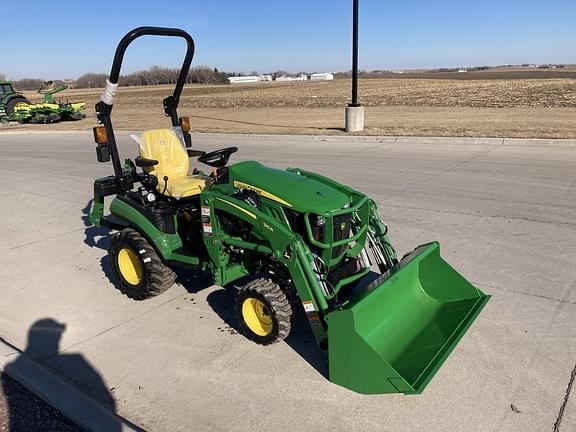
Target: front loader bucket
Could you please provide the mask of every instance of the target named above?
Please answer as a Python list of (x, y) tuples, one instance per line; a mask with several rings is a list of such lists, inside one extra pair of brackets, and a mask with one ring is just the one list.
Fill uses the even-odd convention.
[(397, 268), (390, 276), (384, 275), (365, 288), (344, 307), (327, 315), (329, 351), (329, 372), (331, 381), (360, 393), (368, 394), (395, 393), (417, 394), (421, 393), (480, 312), (490, 297), (473, 286), (440, 257), (438, 242), (421, 246), (402, 259)]

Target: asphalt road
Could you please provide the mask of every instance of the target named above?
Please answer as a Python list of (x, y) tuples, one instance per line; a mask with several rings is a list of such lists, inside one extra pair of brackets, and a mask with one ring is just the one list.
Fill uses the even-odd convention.
[[(297, 166), (328, 175), (371, 195), (379, 204), (382, 218), (390, 225), (391, 238), (400, 254), (431, 240), (441, 241), (443, 257), (476, 285), (494, 297), (422, 395), (363, 396), (333, 385), (324, 377), (325, 367), (303, 322), (287, 342), (268, 347), (256, 346), (235, 332), (231, 320), (231, 294), (190, 272), (180, 272), (179, 284), (161, 296), (144, 302), (132, 302), (114, 289), (107, 276), (106, 232), (85, 226), (94, 178), (111, 173), (111, 164), (97, 164), (91, 134), (11, 134), (0, 131), (0, 254), (0, 335), (81, 390), (138, 425), (150, 431), (225, 430), (492, 431), (572, 431), (576, 429), (576, 395), (568, 393), (576, 357), (576, 143), (438, 139), (348, 139), (344, 138), (195, 136), (195, 146), (206, 151), (234, 144), (241, 148), (232, 160), (256, 159), (276, 167)], [(60, 330), (51, 347), (38, 347), (28, 333), (32, 325), (45, 317)], [(122, 152), (133, 157), (137, 147), (121, 134)]]

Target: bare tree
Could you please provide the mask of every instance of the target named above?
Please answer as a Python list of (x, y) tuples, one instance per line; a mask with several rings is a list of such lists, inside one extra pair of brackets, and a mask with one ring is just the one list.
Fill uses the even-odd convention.
[(14, 87), (18, 89), (19, 90), (35, 90), (39, 89), (42, 85), (44, 81), (44, 80), (37, 78), (36, 79), (30, 78), (25, 78), (20, 80), (14, 81)]
[(106, 81), (108, 76), (106, 74), (88, 73), (78, 78), (76, 82), (75, 87), (80, 88), (100, 88), (106, 86)]
[[(175, 68), (166, 68), (159, 66), (152, 66), (150, 69), (137, 71), (120, 77), (119, 81), (121, 86), (139, 86), (169, 84), (175, 84), (179, 76), (180, 70)], [(224, 83), (228, 83), (228, 74), (206, 66), (199, 66), (191, 69), (186, 79), (186, 83), (201, 83), (205, 84)], [(81, 76), (76, 83), (76, 87), (82, 88), (91, 87), (101, 87), (105, 86), (107, 76), (103, 74), (95, 74), (92, 73)]]

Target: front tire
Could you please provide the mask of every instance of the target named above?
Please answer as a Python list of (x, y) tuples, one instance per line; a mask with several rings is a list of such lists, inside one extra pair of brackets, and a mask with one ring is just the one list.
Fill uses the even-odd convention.
[(117, 288), (125, 295), (135, 300), (142, 300), (159, 295), (171, 287), (175, 282), (176, 274), (164, 264), (150, 243), (138, 232), (130, 228), (126, 228), (113, 237), (108, 251), (110, 263)]
[(249, 339), (261, 345), (267, 345), (282, 341), (290, 334), (293, 312), (289, 299), (279, 285), (269, 278), (257, 278), (248, 282), (239, 290), (235, 300), (235, 314), (241, 331)]

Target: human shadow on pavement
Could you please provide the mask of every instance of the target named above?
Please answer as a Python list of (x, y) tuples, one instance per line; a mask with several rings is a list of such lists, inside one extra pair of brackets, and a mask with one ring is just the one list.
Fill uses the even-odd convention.
[[(295, 316), (290, 335), (286, 338), (285, 342), (324, 377), (328, 379), (328, 374), (327, 357), (316, 344), (306, 317), (302, 309), (297, 307), (295, 312)], [(208, 303), (224, 322), (225, 326), (219, 330), (222, 332), (227, 332), (232, 335), (242, 335), (234, 311), (234, 301), (236, 293), (236, 288), (231, 285), (226, 288), (222, 288), (209, 294), (207, 298)]]
[[(116, 403), (113, 397), (101, 376), (89, 362), (80, 354), (59, 353), (60, 339), (67, 326), (50, 318), (37, 320), (29, 329), (27, 346), (23, 352), (12, 362), (5, 366), (4, 371), (8, 376), (17, 376), (26, 369), (30, 359), (49, 368), (55, 372), (65, 371), (66, 379), (102, 405), (110, 412), (116, 413)], [(2, 384), (9, 411), (10, 432), (41, 430), (74, 430), (70, 429), (38, 427), (37, 423), (38, 419), (29, 413), (29, 405), (23, 403), (21, 394), (17, 394), (3, 379)], [(106, 430), (112, 432), (122, 430), (121, 419), (109, 418), (106, 421)]]

